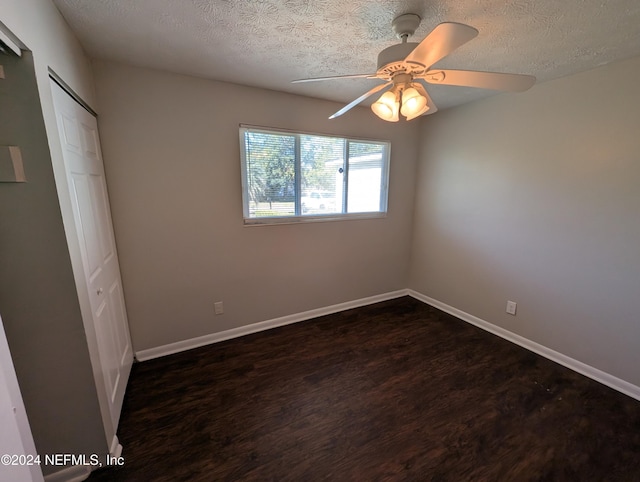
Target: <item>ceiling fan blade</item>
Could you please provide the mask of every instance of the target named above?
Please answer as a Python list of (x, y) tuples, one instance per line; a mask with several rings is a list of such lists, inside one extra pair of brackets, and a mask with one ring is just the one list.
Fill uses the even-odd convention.
[(487, 72), (459, 70), (434, 70), (428, 72), (421, 76), (427, 83), (473, 87), (487, 89), (515, 92), (521, 92), (526, 90), (533, 86), (536, 80), (535, 76), (516, 74)]
[(378, 85), (371, 89), (367, 92), (348, 104), (338, 111), (329, 117), (329, 119), (333, 119), (337, 117), (342, 115), (363, 101), (370, 96), (384, 89), (387, 89), (393, 85), (393, 82), (389, 82), (387, 83)]
[(405, 58), (405, 62), (416, 62), (422, 64), (427, 68), (431, 67), (435, 63), (449, 54), (478, 35), (478, 30), (472, 27), (463, 24), (451, 22), (447, 22), (437, 25), (428, 36), (420, 42), (418, 46)]
[(333, 76), (314, 78), (300, 79), (291, 81), (291, 83), (300, 83), (320, 81), (331, 80), (343, 79), (358, 78), (377, 78), (377, 74), (373, 73), (374, 74), (357, 74), (347, 75)]

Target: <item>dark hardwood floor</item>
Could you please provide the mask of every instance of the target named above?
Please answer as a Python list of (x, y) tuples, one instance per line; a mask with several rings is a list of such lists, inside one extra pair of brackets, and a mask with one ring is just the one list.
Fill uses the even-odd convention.
[(125, 467), (103, 469), (92, 474), (90, 481), (309, 481), (319, 480), (356, 481), (410, 480), (421, 481), (640, 481), (640, 402), (619, 393), (424, 304), (406, 297), (267, 331), (135, 365), (131, 377), (118, 433), (124, 447)]

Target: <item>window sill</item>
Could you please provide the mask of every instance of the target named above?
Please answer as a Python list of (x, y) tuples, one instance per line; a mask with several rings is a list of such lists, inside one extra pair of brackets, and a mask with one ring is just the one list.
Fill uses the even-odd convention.
[(286, 224), (299, 224), (321, 222), (342, 221), (368, 219), (385, 218), (388, 214), (385, 212), (371, 212), (367, 213), (333, 214), (310, 216), (291, 216), (275, 217), (253, 218), (244, 218), (244, 226), (260, 226)]

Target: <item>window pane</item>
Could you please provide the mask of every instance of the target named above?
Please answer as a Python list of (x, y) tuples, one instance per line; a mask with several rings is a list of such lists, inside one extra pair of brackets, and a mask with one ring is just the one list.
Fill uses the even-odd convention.
[(343, 139), (320, 136), (300, 135), (301, 179), (301, 214), (322, 214), (341, 213), (343, 204), (344, 177), (344, 147), (345, 143)]
[(383, 199), (382, 185), (385, 161), (385, 146), (379, 143), (355, 142), (349, 141), (349, 168), (347, 213), (374, 212), (384, 210), (382, 203)]
[(257, 127), (240, 126), (240, 135), (243, 190), (242, 195), (245, 224), (268, 224), (370, 217), (378, 217), (387, 211), (387, 191), (389, 160), (389, 143), (384, 141), (358, 140), (339, 137), (274, 130)]
[(259, 132), (245, 132), (246, 162), (249, 217), (295, 216), (295, 136), (291, 135), (270, 134)]

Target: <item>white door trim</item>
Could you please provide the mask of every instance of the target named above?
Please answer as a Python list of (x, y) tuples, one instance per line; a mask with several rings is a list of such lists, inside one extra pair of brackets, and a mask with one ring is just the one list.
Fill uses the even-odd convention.
[[(28, 455), (36, 457), (37, 453), (20, 391), (2, 321), (0, 316), (0, 427), (0, 453), (4, 458), (8, 455)], [(18, 482), (43, 482), (43, 476), (39, 465), (35, 464), (29, 465), (9, 465), (2, 461), (0, 465), (0, 479)]]

